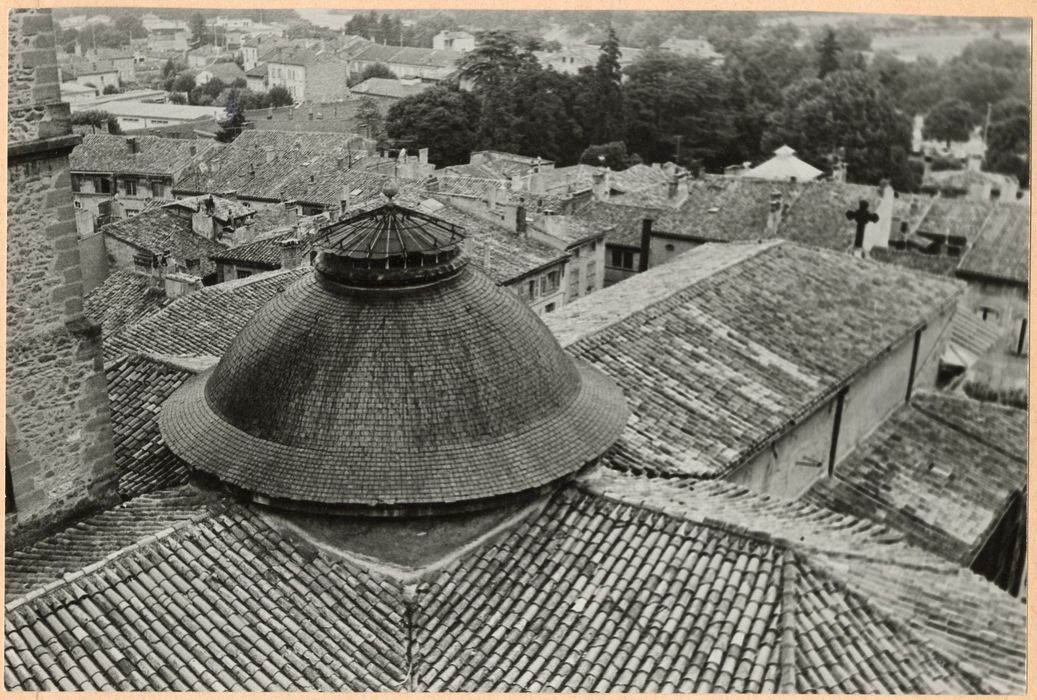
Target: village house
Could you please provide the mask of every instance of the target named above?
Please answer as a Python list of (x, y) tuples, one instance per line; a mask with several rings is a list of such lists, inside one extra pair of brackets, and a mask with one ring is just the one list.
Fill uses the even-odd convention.
[(431, 83), (423, 82), (417, 78), (388, 79), (384, 78), (369, 78), (351, 87), (351, 93), (354, 98), (368, 97), (373, 99), (384, 112), (393, 104), (403, 98), (420, 94), (431, 87)]
[(172, 126), (207, 118), (225, 118), (226, 110), (221, 106), (206, 106), (180, 105), (132, 100), (114, 100), (104, 102), (102, 109), (116, 118), (121, 129), (126, 132), (157, 127)]
[(222, 47), (210, 44), (206, 44), (187, 50), (184, 54), (184, 58), (189, 68), (200, 69), (213, 63), (224, 61), (233, 61), (233, 53)]
[(237, 80), (246, 80), (246, 74), (235, 62), (218, 62), (204, 67), (195, 74), (195, 80), (197, 85), (202, 85), (214, 79), (221, 81), (225, 85), (233, 85)]
[(927, 169), (920, 190), (924, 192), (950, 198), (964, 198), (979, 202), (1014, 201), (1022, 196), (1018, 180), (1015, 176), (986, 172), (981, 169), (982, 156), (974, 155), (966, 158), (967, 168), (959, 170), (937, 170)]
[(351, 72), (358, 75), (371, 66), (382, 64), (400, 78), (419, 78), (423, 81), (438, 82), (445, 80), (456, 72), (458, 62), (463, 54), (459, 51), (384, 45), (371, 43), (351, 54), (350, 63)]
[(659, 47), (686, 57), (692, 57), (712, 61), (717, 61), (723, 58), (722, 54), (716, 51), (712, 44), (706, 39), (695, 39), (670, 37), (659, 46)]
[[(556, 51), (533, 51), (535, 55), (543, 67), (552, 69), (561, 73), (576, 75), (582, 68), (596, 66), (601, 51), (600, 46), (587, 44), (570, 44)], [(643, 54), (643, 50), (630, 47), (620, 47), (619, 65), (622, 69), (632, 63)]]
[(60, 88), (62, 99), (70, 105), (70, 107), (77, 105), (93, 102), (99, 93), (99, 90), (95, 87), (86, 86), (74, 81), (61, 82)]
[(260, 205), (296, 201), (305, 217), (340, 207), (343, 191), (356, 193), (354, 197), (368, 197), (380, 191), (383, 183), (397, 174), (391, 170), (385, 174), (364, 169), (360, 164), (373, 157), (374, 143), (358, 136), (333, 132), (298, 132), (278, 129), (274, 130), (247, 130), (205, 161), (196, 164), (186, 172), (174, 191), (174, 196), (232, 193), (240, 201)]
[(265, 63), (261, 63), (253, 66), (244, 72), (244, 77), (246, 81), (246, 88), (252, 91), (262, 93), (268, 91), (267, 82), (268, 69)]
[(822, 176), (823, 172), (795, 156), (795, 150), (785, 145), (774, 151), (774, 157), (754, 167), (749, 168), (739, 174), (744, 177), (795, 182), (805, 182), (817, 179)]
[(433, 50), (449, 50), (464, 53), (475, 49), (476, 45), (475, 36), (469, 32), (458, 30), (444, 30), (433, 36)]
[(120, 84), (119, 71), (111, 61), (83, 61), (61, 66), (61, 77), (63, 82), (73, 82), (84, 87), (94, 88), (99, 92), (108, 87), (118, 88)]
[(137, 80), (136, 67), (139, 62), (135, 54), (124, 49), (83, 47), (81, 43), (76, 44), (76, 55), (82, 57), (82, 60), (75, 59), (71, 61), (70, 68), (75, 72), (81, 70), (90, 70), (96, 64), (110, 65), (117, 71), (120, 83), (132, 83)]
[(940, 393), (922, 392), (901, 407), (840, 464), (835, 475), (814, 483), (803, 500), (840, 512), (878, 521), (906, 535), (909, 542), (979, 573), (1014, 595), (1025, 594), (1026, 528), (1026, 412)]
[(284, 87), (296, 102), (345, 100), (350, 94), (348, 84), (350, 65), (347, 59), (330, 50), (282, 47), (273, 50), (261, 56), (259, 61), (267, 66), (267, 75), (266, 82), (269, 89), (277, 86)]
[(166, 52), (170, 51), (185, 52), (189, 47), (189, 31), (186, 23), (178, 20), (166, 20), (157, 18), (142, 20), (148, 32), (148, 48), (155, 52)]
[(88, 134), (72, 153), (70, 160), (71, 184), (76, 210), (77, 228), (81, 236), (89, 235), (100, 225), (136, 214), (152, 202), (173, 199), (172, 189), (184, 172), (194, 163), (208, 157), (216, 147), (212, 143), (145, 136), (119, 136), (107, 134)]

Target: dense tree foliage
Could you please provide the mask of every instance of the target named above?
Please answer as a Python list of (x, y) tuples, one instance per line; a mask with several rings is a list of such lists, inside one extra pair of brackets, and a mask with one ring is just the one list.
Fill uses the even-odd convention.
[(990, 123), (987, 132), (987, 150), (985, 166), (989, 171), (1017, 176), (1022, 187), (1029, 188), (1030, 154), (1030, 107), (1024, 100), (1009, 98), (998, 103), (992, 107)]
[(475, 129), (479, 120), (479, 102), (474, 94), (449, 86), (436, 86), (420, 94), (404, 98), (392, 105), (386, 116), (386, 135), (399, 145), (411, 148), (430, 147), (430, 161), (442, 166), (468, 162), (468, 157), (475, 139)]
[(945, 141), (949, 147), (951, 141), (967, 141), (973, 128), (977, 122), (977, 115), (970, 105), (957, 98), (947, 98), (938, 103), (926, 114), (923, 132), (923, 138)]
[(72, 113), (71, 118), (71, 125), (75, 125), (83, 126), (87, 125), (91, 127), (91, 134), (99, 131), (103, 133), (118, 134), (123, 133), (118, 123), (118, 119), (106, 111), (102, 110), (85, 110)]
[(819, 57), (818, 62), (818, 78), (823, 79), (829, 74), (834, 72), (840, 68), (839, 55), (842, 49), (835, 35), (834, 30), (829, 29), (824, 37), (821, 41), (818, 48)]
[(604, 143), (622, 140), (626, 131), (626, 119), (624, 95), (621, 84), (623, 76), (619, 61), (621, 56), (618, 37), (610, 27), (607, 37), (601, 48), (601, 52), (596, 66), (581, 75), (575, 104), (576, 114), (582, 129), (582, 137), (593, 143)]
[(236, 139), (245, 128), (247, 121), (244, 109), (239, 105), (235, 103), (227, 104), (227, 118), (217, 122), (219, 129), (216, 134), (215, 140), (221, 143), (229, 143)]
[(584, 150), (579, 159), (579, 163), (596, 166), (606, 166), (614, 170), (623, 170), (631, 166), (642, 162), (640, 157), (635, 154), (629, 155), (626, 145), (622, 140), (603, 144), (590, 146)]
[(877, 184), (884, 178), (889, 179), (898, 190), (910, 190), (917, 186), (907, 160), (911, 145), (911, 122), (909, 117), (896, 109), (894, 103), (875, 77), (863, 71), (839, 70), (822, 79), (804, 79), (785, 89), (781, 110), (772, 115), (770, 127), (764, 137), (765, 147), (769, 150), (785, 143), (795, 149), (801, 158), (819, 167), (830, 163), (835, 153), (843, 150), (848, 179), (854, 182)]
[(385, 131), (384, 120), (376, 102), (371, 97), (363, 97), (357, 104), (354, 114), (355, 121), (362, 134), (368, 138), (378, 140), (382, 140), (385, 135)]
[(374, 78), (397, 79), (398, 77), (389, 67), (381, 63), (375, 63), (365, 67), (355, 78), (351, 84), (358, 84), (370, 78)]

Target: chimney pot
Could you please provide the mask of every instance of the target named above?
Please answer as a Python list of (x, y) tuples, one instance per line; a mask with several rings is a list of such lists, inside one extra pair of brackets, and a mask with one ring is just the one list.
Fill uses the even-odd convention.
[(640, 256), (638, 268), (639, 273), (647, 270), (649, 266), (649, 257), (651, 238), (652, 234), (653, 220), (649, 218), (643, 218), (642, 223), (640, 251)]

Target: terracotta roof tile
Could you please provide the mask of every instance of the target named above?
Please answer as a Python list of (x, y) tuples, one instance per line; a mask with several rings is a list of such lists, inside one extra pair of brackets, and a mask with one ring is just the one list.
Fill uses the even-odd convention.
[[(193, 162), (206, 157), (212, 151), (218, 150), (217, 146), (202, 141), (166, 138), (143, 135), (129, 137), (105, 134), (87, 134), (70, 155), (70, 168), (72, 172), (89, 172), (175, 176)], [(133, 153), (128, 143), (130, 137), (135, 138), (138, 145), (137, 153)]]
[(102, 334), (106, 337), (119, 330), (124, 326), (135, 322), (164, 307), (168, 302), (163, 290), (152, 289), (149, 278), (145, 276), (131, 271), (119, 270), (113, 272), (98, 286), (84, 297), (85, 314), (102, 325)]
[(961, 276), (986, 278), (1028, 286), (1029, 276), (1029, 248), (1030, 226), (1028, 206), (1012, 203), (1006, 203), (995, 206), (959, 265), (958, 272)]
[[(781, 242), (705, 245), (632, 279), (565, 306), (545, 319), (567, 349), (598, 366), (622, 385), (633, 415), (620, 444), (645, 454), (643, 465), (657, 473), (716, 477), (745, 459), (792, 420), (816, 406), (879, 355), (956, 299), (961, 285), (834, 253)], [(874, 293), (876, 289), (900, 288), (904, 294), (893, 297)]]
[(186, 482), (187, 466), (167, 449), (158, 428), (157, 418), (161, 404), (195, 372), (156, 358), (140, 355), (129, 355), (105, 367), (112, 421), (115, 465), (120, 474), (119, 491), (125, 498)]
[(157, 206), (148, 208), (133, 216), (109, 224), (101, 228), (99, 232), (132, 246), (144, 254), (160, 255), (167, 250), (175, 260), (181, 263), (191, 260), (199, 261), (194, 273), (203, 277), (215, 271), (215, 265), (209, 260), (209, 256), (225, 248), (220, 244), (193, 232), (191, 218), (175, 214), (170, 207)]
[(905, 534), (910, 542), (966, 566), (972, 562), (991, 530), (999, 522), (1014, 492), (1026, 489), (1026, 417), (1024, 411), (984, 404), (969, 399), (936, 394), (920, 394), (890, 417), (850, 455), (839, 464), (834, 478), (818, 480), (804, 498), (830, 509), (880, 521)]

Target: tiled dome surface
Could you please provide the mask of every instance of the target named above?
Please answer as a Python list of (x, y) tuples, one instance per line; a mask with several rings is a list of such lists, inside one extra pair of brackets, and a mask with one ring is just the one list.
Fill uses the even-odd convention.
[(185, 384), (162, 409), (161, 429), (170, 448), (193, 466), (240, 487), (278, 500), (371, 506), (430, 505), (490, 498), (537, 488), (573, 472), (602, 454), (618, 435), (628, 415), (621, 391), (601, 373), (568, 357), (539, 318), (514, 295), (499, 288), (481, 272), (469, 267), (434, 285), (394, 290), (353, 290), (324, 284), (309, 274), (263, 307), (235, 340), (216, 367)]

